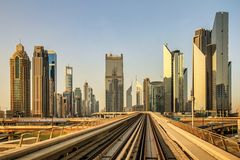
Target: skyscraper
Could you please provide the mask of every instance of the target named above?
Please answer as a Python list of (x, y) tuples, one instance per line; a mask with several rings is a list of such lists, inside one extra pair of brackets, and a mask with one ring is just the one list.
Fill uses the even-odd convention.
[(232, 109), (232, 77), (231, 79), (232, 75), (232, 64), (231, 60), (228, 64), (228, 95), (229, 93), (228, 98), (228, 107), (229, 105), (228, 110), (228, 114)]
[(163, 45), (163, 65), (164, 83), (164, 101), (164, 112), (173, 112), (173, 85), (172, 68), (172, 54), (170, 50), (168, 49), (167, 45)]
[(230, 109), (228, 105), (228, 95), (229, 97), (228, 90), (228, 39), (228, 13), (226, 12), (217, 12), (215, 18), (213, 27), (212, 32), (212, 43), (216, 45), (216, 49), (212, 57), (212, 75), (214, 94), (214, 98), (213, 96), (214, 100), (216, 95), (216, 105), (217, 113), (221, 116), (223, 116), (227, 114), (227, 113)]
[(75, 115), (80, 116), (82, 116), (82, 93), (80, 88), (76, 88), (74, 92), (74, 96), (75, 108)]
[(62, 112), (63, 108), (63, 99), (62, 94), (57, 94), (56, 100), (57, 110), (57, 116), (58, 118), (62, 118), (63, 116)]
[(89, 92), (90, 90), (87, 82), (85, 82), (84, 85), (83, 89), (84, 87), (84, 95), (83, 110), (83, 116), (88, 116), (89, 115), (88, 111), (89, 112), (90, 99), (89, 95), (90, 93)]
[(176, 50), (172, 52), (173, 58), (173, 92), (173, 112), (179, 112), (183, 110), (183, 76), (184, 67), (183, 63), (183, 53), (182, 53), (178, 50)]
[(163, 61), (164, 73), (164, 85), (165, 105), (165, 112), (178, 112), (182, 111), (183, 107), (183, 84), (184, 80), (183, 77), (184, 67), (183, 53), (182, 53), (178, 50), (172, 51), (172, 52), (168, 49), (167, 45), (163, 45), (163, 55), (164, 63)]
[(106, 102), (106, 111), (109, 112), (121, 112), (123, 111), (124, 99), (123, 95), (124, 83), (123, 64), (123, 54), (120, 56), (110, 54), (106, 54), (105, 58), (106, 58), (105, 78)]
[(144, 106), (144, 111), (150, 111), (150, 79), (149, 78), (145, 78), (143, 84), (143, 95), (144, 93), (143, 98), (144, 96), (143, 100)]
[(27, 116), (27, 117), (31, 115), (30, 108), (30, 101), (31, 97), (30, 86), (30, 75), (31, 63), (27, 54), (24, 49), (24, 47), (21, 43), (16, 46), (16, 51), (15, 51), (10, 59), (10, 83), (11, 103), (11, 109), (13, 113), (13, 116)]
[(128, 107), (128, 108), (132, 107), (132, 85), (127, 89), (126, 94), (126, 107)]
[(183, 82), (183, 110), (182, 111), (186, 112), (187, 105), (188, 99), (188, 70), (189, 69), (185, 68), (183, 74), (184, 75)]
[(138, 106), (142, 105), (143, 99), (143, 88), (142, 84), (138, 81), (136, 79), (135, 89), (136, 87), (136, 105)]
[(74, 91), (73, 90), (73, 68), (69, 66), (66, 66), (65, 71), (65, 91), (70, 92)]
[(163, 82), (159, 81), (154, 81), (150, 83), (150, 111), (164, 113), (164, 86)]
[(195, 101), (193, 103), (195, 107), (195, 110), (210, 110), (219, 114), (217, 115), (223, 116), (227, 115), (231, 109), (230, 99), (231, 91), (230, 87), (231, 83), (229, 80), (231, 80), (229, 73), (229, 69), (228, 52), (228, 12), (217, 12), (216, 14), (212, 31), (208, 31), (204, 29), (200, 29), (195, 32), (195, 36), (193, 39), (193, 96), (195, 97)]
[(50, 116), (54, 116), (55, 118), (57, 115), (57, 111), (56, 98), (57, 92), (56, 94), (57, 88), (57, 55), (55, 51), (49, 50), (48, 51), (49, 67), (49, 112)]
[(211, 31), (207, 30), (201, 28), (195, 31), (195, 35), (193, 39), (193, 76), (192, 81), (193, 79), (192, 85), (194, 100), (194, 110), (200, 111), (201, 110), (212, 110), (212, 58), (212, 51), (214, 50), (215, 46), (211, 44)]
[(43, 46), (35, 46), (34, 50), (34, 54), (32, 62), (33, 62), (33, 66), (32, 79), (33, 77), (32, 84), (33, 89), (32, 92), (32, 102), (33, 107), (32, 110), (33, 116), (42, 117), (48, 117), (49, 115), (49, 70), (48, 53), (44, 48)]
[(73, 101), (73, 68), (69, 66), (66, 66), (65, 71), (65, 91), (63, 95), (66, 99), (67, 103), (66, 104), (66, 115), (69, 117), (73, 115), (73, 109), (74, 111), (73, 106), (74, 108)]

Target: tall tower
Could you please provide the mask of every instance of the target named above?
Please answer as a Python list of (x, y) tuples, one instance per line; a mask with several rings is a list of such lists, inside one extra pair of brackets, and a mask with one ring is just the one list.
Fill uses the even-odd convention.
[(106, 102), (106, 111), (109, 112), (121, 112), (123, 111), (124, 99), (123, 95), (124, 83), (123, 64), (123, 54), (120, 56), (110, 54), (106, 54), (105, 58), (106, 58), (105, 78)]
[(128, 108), (132, 107), (132, 85), (127, 89), (126, 94), (126, 107), (128, 107)]
[(195, 31), (195, 35), (193, 39), (193, 72), (192, 85), (194, 100), (194, 110), (200, 111), (201, 110), (212, 110), (212, 60), (212, 56), (215, 46), (211, 44), (211, 31), (200, 28)]
[(231, 89), (230, 74), (228, 73), (231, 69), (231, 62), (229, 67), (228, 54), (228, 12), (217, 12), (216, 14), (212, 31), (201, 29), (195, 31), (195, 36), (193, 39), (193, 95), (195, 98), (195, 110), (211, 110), (218, 113), (218, 115), (222, 116), (226, 116), (231, 110), (230, 98), (231, 94)]
[(32, 102), (33, 108), (32, 110), (33, 116), (42, 117), (48, 117), (49, 115), (49, 70), (48, 53), (44, 48), (43, 46), (35, 46), (34, 50), (34, 54), (32, 62), (33, 62), (32, 85), (33, 89), (32, 94), (33, 104)]
[(229, 113), (227, 113), (230, 109), (228, 103), (228, 95), (229, 97), (228, 91), (229, 93), (228, 86), (228, 35), (228, 13), (226, 12), (217, 12), (215, 18), (213, 27), (212, 32), (212, 43), (216, 45), (216, 49), (212, 57), (212, 71), (213, 89), (214, 99), (216, 99), (216, 106), (217, 112), (221, 117)]
[(183, 110), (183, 106), (184, 98), (183, 90), (184, 74), (183, 76), (184, 70), (184, 64), (183, 53), (182, 53), (178, 50), (172, 51), (172, 52), (168, 49), (167, 45), (163, 45), (163, 55), (164, 79), (164, 92), (165, 102), (164, 100), (165, 106), (165, 112), (179, 112)]
[(76, 88), (74, 92), (75, 107), (75, 114), (78, 116), (82, 116), (82, 93), (80, 88)]
[(183, 78), (184, 67), (183, 62), (184, 64), (183, 57), (183, 53), (180, 52), (180, 50), (176, 50), (172, 52), (173, 60), (173, 64), (172, 68), (173, 72), (172, 71), (173, 75), (173, 112), (179, 112), (183, 110)]
[(11, 103), (11, 109), (13, 113), (14, 116), (24, 116), (28, 117), (31, 115), (30, 108), (30, 99), (31, 95), (30, 88), (30, 74), (31, 64), (29, 58), (27, 54), (24, 50), (24, 47), (21, 43), (16, 46), (16, 51), (15, 51), (10, 59), (10, 83)]
[(50, 108), (49, 112), (50, 116), (52, 116), (56, 117), (57, 115), (57, 106), (56, 102), (57, 88), (57, 55), (55, 51), (50, 50), (48, 51), (49, 65), (49, 110)]
[(93, 91), (91, 87), (90, 88), (87, 82), (85, 82), (84, 87), (84, 95), (83, 110), (83, 116), (90, 116), (91, 114), (92, 103), (91, 99), (92, 101)]
[(63, 95), (65, 97), (66, 103), (66, 116), (68, 117), (73, 115), (73, 110), (74, 112), (73, 106), (74, 108), (73, 101), (73, 68), (69, 66), (66, 66), (65, 71), (65, 91)]
[(151, 88), (150, 83), (150, 79), (149, 78), (145, 78), (143, 84), (143, 91), (144, 97), (143, 95), (144, 99), (143, 97), (144, 107), (144, 111), (150, 111), (151, 110), (150, 107), (150, 86)]
[(164, 83), (164, 112), (173, 112), (173, 84), (172, 67), (172, 54), (170, 50), (168, 49), (167, 45), (163, 45), (163, 65)]

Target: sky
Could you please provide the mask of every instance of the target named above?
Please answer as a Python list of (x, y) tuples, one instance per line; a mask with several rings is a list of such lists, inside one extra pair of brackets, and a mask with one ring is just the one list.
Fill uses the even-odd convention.
[(32, 59), (34, 46), (39, 45), (43, 45), (46, 50), (56, 50), (58, 58), (57, 79), (59, 93), (64, 92), (64, 68), (68, 65), (72, 66), (74, 71), (73, 80), (73, 86), (83, 88), (83, 84), (87, 81), (92, 88), (98, 100), (100, 100), (100, 109), (103, 109), (105, 105), (105, 53), (123, 54), (124, 58), (124, 64), (125, 92), (137, 76), (139, 81), (142, 81), (144, 77), (149, 77), (151, 81), (163, 79), (163, 66), (162, 45), (168, 42), (168, 46), (171, 50), (178, 49), (184, 53), (185, 65), (189, 71), (188, 79), (189, 83), (189, 93), (191, 88), (191, 80), (192, 38), (196, 29), (201, 28), (212, 29), (215, 13), (219, 11), (225, 11), (229, 12), (229, 58), (232, 62), (232, 89), (233, 105), (234, 109), (240, 106), (240, 97), (239, 93), (240, 87), (240, 71), (239, 67), (240, 63), (240, 56), (239, 52), (240, 48), (240, 0), (203, 0), (199, 1), (187, 0), (96, 0), (43, 0), (39, 1), (35, 0), (1, 0), (0, 3), (0, 98), (0, 106), (4, 109), (8, 109), (10, 105), (10, 76), (9, 59), (15, 50), (15, 46), (20, 42), (23, 44), (28, 55)]

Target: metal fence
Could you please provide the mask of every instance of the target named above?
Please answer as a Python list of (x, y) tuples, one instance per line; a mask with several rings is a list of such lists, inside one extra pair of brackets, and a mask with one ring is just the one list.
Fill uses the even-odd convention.
[(232, 154), (240, 158), (240, 142), (237, 141), (232, 139), (215, 133), (202, 129), (195, 127), (191, 127), (193, 126), (184, 123), (172, 120), (170, 120), (170, 124), (171, 123), (176, 126), (198, 137), (205, 141), (210, 143)]

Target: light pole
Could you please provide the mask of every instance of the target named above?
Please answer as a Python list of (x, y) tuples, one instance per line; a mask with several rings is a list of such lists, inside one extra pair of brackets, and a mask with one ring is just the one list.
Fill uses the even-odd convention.
[(195, 102), (195, 98), (192, 94), (192, 128), (194, 125), (194, 106)]

